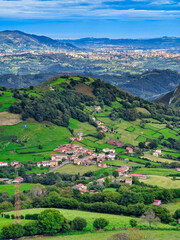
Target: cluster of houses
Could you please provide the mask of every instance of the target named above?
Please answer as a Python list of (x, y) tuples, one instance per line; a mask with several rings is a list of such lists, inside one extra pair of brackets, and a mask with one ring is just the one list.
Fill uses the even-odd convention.
[(98, 127), (101, 128), (102, 133), (103, 132), (108, 132), (109, 131), (108, 127), (105, 126), (104, 123), (98, 120), (94, 117), (93, 116), (92, 120), (97, 123)]
[(0, 182), (3, 182), (7, 184), (13, 184), (22, 183), (23, 182), (23, 178), (22, 177), (18, 177), (16, 178), (13, 180), (14, 179), (4, 178), (0, 178)]
[(12, 166), (16, 168), (23, 166), (21, 165), (23, 164), (18, 161), (15, 160), (10, 163), (6, 162), (0, 162), (0, 167), (5, 167)]
[(157, 149), (153, 151), (153, 156), (158, 157), (160, 155), (162, 155), (161, 149)]

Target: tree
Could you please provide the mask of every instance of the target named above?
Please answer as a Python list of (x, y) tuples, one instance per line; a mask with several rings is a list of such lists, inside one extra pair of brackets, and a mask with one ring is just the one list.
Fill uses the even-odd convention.
[(145, 144), (143, 142), (139, 142), (138, 146), (139, 144), (139, 148), (143, 149), (144, 147), (145, 149)]
[(62, 231), (67, 228), (69, 227), (69, 225), (64, 217), (58, 210), (52, 209), (49, 209), (42, 211), (38, 217), (38, 222), (42, 228), (44, 233), (56, 233)]
[(96, 229), (104, 229), (104, 227), (106, 227), (109, 223), (109, 221), (103, 218), (98, 218), (94, 220), (93, 225)]
[(37, 221), (31, 221), (29, 222), (24, 225), (25, 233), (26, 236), (32, 236), (38, 234), (39, 234), (43, 231), (42, 230)]
[(154, 212), (155, 211), (150, 210), (152, 211), (147, 211), (144, 213), (145, 214), (141, 216), (141, 219), (147, 222), (148, 222), (150, 229), (152, 225), (153, 224), (160, 221), (161, 220), (157, 217), (156, 216)]
[(25, 233), (25, 231), (22, 225), (17, 223), (13, 223), (5, 226), (3, 226), (1, 234), (3, 240), (4, 239), (13, 239), (23, 237)]
[(180, 209), (177, 209), (174, 214), (174, 218), (176, 219), (180, 219)]
[(134, 219), (130, 219), (129, 224), (130, 222), (131, 227), (136, 227), (137, 225), (137, 221)]
[(74, 230), (82, 231), (87, 225), (87, 223), (85, 219), (80, 217), (76, 217), (72, 222), (72, 226)]
[(112, 173), (115, 178), (117, 178), (119, 175), (118, 171), (113, 171), (113, 173)]

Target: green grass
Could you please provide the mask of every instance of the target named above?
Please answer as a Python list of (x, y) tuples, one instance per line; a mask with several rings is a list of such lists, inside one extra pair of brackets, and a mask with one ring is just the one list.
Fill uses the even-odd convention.
[(65, 165), (62, 167), (54, 171), (54, 172), (58, 172), (62, 174), (66, 173), (71, 174), (76, 174), (80, 173), (82, 175), (85, 173), (89, 171), (96, 171), (96, 170), (101, 168), (97, 167), (97, 165), (85, 166), (80, 166), (72, 164), (68, 164), (66, 165)]
[[(9, 193), (10, 197), (11, 196), (15, 194), (15, 185), (11, 184), (3, 184), (5, 185), (0, 185), (0, 193), (6, 192)], [(23, 191), (32, 189), (36, 184), (26, 183), (21, 183), (20, 186), (20, 191), (23, 192)]]
[[(58, 209), (64, 216), (66, 218), (69, 220), (73, 220), (76, 217), (82, 216), (81, 217), (86, 219), (87, 223), (87, 228), (86, 226), (85, 231), (91, 231), (89, 230), (93, 229), (93, 222), (96, 218), (100, 218), (101, 217), (107, 219), (109, 222), (108, 227), (107, 225), (106, 229), (110, 229), (114, 227), (119, 228), (123, 228), (125, 224), (128, 227), (130, 227), (129, 220), (133, 218), (134, 219), (138, 220), (138, 218), (134, 217), (130, 217), (126, 216), (109, 214), (101, 213), (90, 212), (77, 210), (62, 209)], [(21, 213), (22, 215), (29, 214), (39, 213), (44, 210), (46, 210), (43, 208), (38, 208), (34, 209), (30, 209), (22, 210)], [(165, 224), (159, 223), (156, 225), (159, 227), (166, 228), (164, 227), (171, 228), (171, 226)], [(13, 210), (12, 212), (9, 212), (9, 214), (14, 214)], [(143, 226), (147, 224), (143, 222)], [(142, 225), (141, 222), (140, 225)]]
[(148, 154), (144, 154), (144, 156), (143, 157), (155, 162), (167, 162), (168, 163), (177, 162), (179, 161), (164, 158), (158, 157)]
[(109, 191), (116, 192), (116, 188), (106, 188), (102, 191), (105, 192)]
[(65, 78), (58, 78), (58, 79), (52, 82), (51, 84), (52, 86), (55, 85), (60, 84), (68, 80)]
[(140, 169), (136, 169), (136, 170), (132, 172), (134, 173), (141, 174), (156, 175), (163, 176), (167, 176), (171, 174), (175, 174), (178, 172), (175, 170), (170, 169), (156, 168), (138, 168)]
[(2, 103), (2, 106), (0, 108), (0, 112), (5, 111), (7, 111), (12, 104), (13, 102), (17, 101), (17, 99), (13, 97), (13, 93), (9, 92), (3, 92), (5, 93), (1, 96), (0, 97), (0, 103)]
[[(50, 156), (55, 148), (56, 148), (61, 144), (69, 143), (69, 139), (71, 135), (67, 128), (62, 127), (54, 125), (51, 123), (38, 123), (34, 121), (30, 121), (22, 122), (16, 125), (10, 126), (4, 126), (0, 127), (1, 135), (0, 141), (1, 147), (0, 151), (1, 157), (1, 161), (7, 161), (9, 162), (15, 159), (23, 163), (24, 163), (30, 160), (35, 162), (41, 161), (45, 158), (46, 160), (50, 158)], [(21, 141), (24, 145), (17, 143), (12, 142), (11, 139), (15, 136), (17, 136), (17, 139)], [(43, 147), (43, 149), (39, 149), (40, 143)], [(24, 124), (28, 125), (24, 128)]]
[(125, 165), (129, 164), (127, 165), (138, 166), (142, 166), (142, 164), (140, 164), (133, 162), (129, 162), (127, 163), (126, 161), (122, 160), (113, 160), (111, 161), (104, 161), (106, 164), (119, 167)]
[[(103, 168), (96, 171), (95, 172), (94, 174), (98, 177), (99, 177), (106, 172), (108, 172), (110, 176), (111, 172), (111, 167), (106, 167), (108, 168)], [(117, 169), (115, 168), (117, 167), (112, 167), (112, 173), (113, 171), (113, 170)]]
[(148, 184), (155, 186), (156, 186), (168, 189), (178, 189), (179, 187), (180, 181), (178, 180), (173, 181), (171, 177), (160, 176), (156, 175), (151, 175), (150, 178), (144, 180), (140, 180), (140, 181), (145, 183)]
[[(35, 240), (40, 239), (47, 240), (51, 239), (52, 240), (107, 240), (107, 238), (112, 236), (118, 233), (118, 231), (105, 231), (103, 232), (89, 233), (73, 235), (62, 235), (51, 237), (43, 237), (45, 238), (40, 237), (32, 238)], [(179, 238), (179, 232), (177, 231), (158, 231), (152, 230), (154, 231), (143, 231), (143, 232), (145, 236), (144, 240), (146, 239), (161, 240), (178, 240)], [(147, 235), (150, 238), (146, 238)]]
[(167, 208), (173, 215), (177, 209), (180, 209), (180, 197), (179, 199), (175, 199), (172, 203), (164, 204), (162, 206)]

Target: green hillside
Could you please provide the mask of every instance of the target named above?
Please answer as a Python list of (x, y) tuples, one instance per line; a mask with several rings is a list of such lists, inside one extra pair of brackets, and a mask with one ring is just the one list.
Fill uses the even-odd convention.
[[(68, 76), (62, 76), (59, 78), (53, 78), (37, 86), (19, 90), (15, 89), (7, 90), (1, 86), (0, 99), (1, 104), (0, 112), (1, 124), (0, 129), (1, 161), (5, 161), (10, 162), (17, 159), (23, 163), (30, 161), (36, 162), (49, 159), (50, 155), (56, 147), (62, 144), (70, 142), (70, 137), (77, 136), (77, 132), (83, 131), (84, 136), (80, 144), (90, 149), (102, 149), (106, 147), (112, 148), (116, 148), (116, 152), (120, 152), (124, 153), (124, 149), (107, 144), (109, 139), (115, 139), (122, 142), (127, 145), (137, 146), (141, 142), (146, 142), (157, 141), (157, 146), (173, 148), (175, 152), (179, 150), (179, 141), (180, 119), (178, 111), (159, 104), (149, 102), (129, 94), (107, 83), (95, 79), (77, 76), (72, 77)], [(108, 130), (100, 136), (99, 132), (104, 125)], [(148, 161), (139, 159), (131, 159), (131, 161), (136, 161), (144, 164)], [(102, 106), (99, 111), (95, 111), (95, 106)], [(12, 113), (17, 122), (12, 121)], [(176, 154), (173, 159), (175, 160), (180, 156)], [(97, 121), (103, 122), (99, 127)], [(9, 109), (10, 113), (5, 113)]]

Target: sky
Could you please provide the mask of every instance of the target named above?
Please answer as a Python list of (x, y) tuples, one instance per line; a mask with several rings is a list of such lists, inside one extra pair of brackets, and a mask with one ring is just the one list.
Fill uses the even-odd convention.
[(74, 39), (86, 37), (97, 37), (120, 38), (151, 38), (165, 36), (169, 36), (180, 37), (180, 0), (0, 0), (0, 31), (7, 30), (17, 30), (40, 35), (45, 35), (57, 39)]

